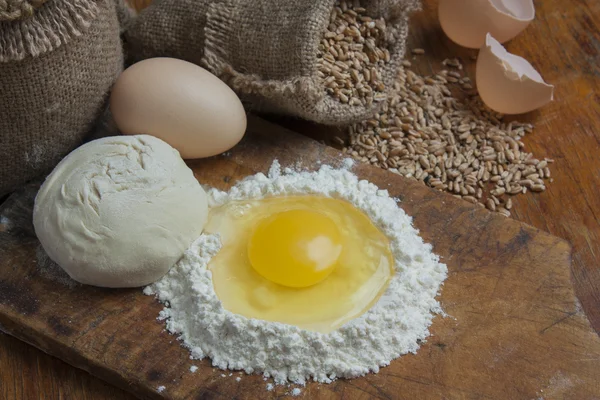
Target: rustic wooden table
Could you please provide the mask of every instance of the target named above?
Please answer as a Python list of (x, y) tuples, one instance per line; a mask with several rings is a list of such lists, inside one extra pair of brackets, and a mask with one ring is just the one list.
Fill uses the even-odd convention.
[[(595, 0), (580, 0), (573, 2), (558, 0), (536, 1), (537, 19), (525, 32), (507, 45), (509, 50), (530, 60), (540, 71), (546, 80), (556, 85), (555, 102), (540, 111), (519, 119), (536, 123), (535, 132), (525, 138), (526, 147), (539, 157), (549, 157), (556, 160), (552, 170), (554, 182), (548, 185), (548, 190), (540, 195), (528, 194), (515, 199), (513, 217), (568, 240), (573, 244), (572, 276), (577, 295), (596, 332), (600, 332), (600, 199), (596, 194), (600, 179), (600, 3)], [(0, 332), (0, 399), (109, 399), (113, 400), (132, 399), (130, 395)], [(460, 48), (444, 37), (437, 22), (434, 0), (424, 0), (424, 12), (414, 17), (410, 46), (425, 48), (426, 55), (413, 59), (416, 69), (425, 74), (440, 70), (440, 61), (447, 57), (461, 57), (473, 77), (471, 52)], [(328, 142), (323, 128), (296, 121), (282, 120), (287, 126)]]

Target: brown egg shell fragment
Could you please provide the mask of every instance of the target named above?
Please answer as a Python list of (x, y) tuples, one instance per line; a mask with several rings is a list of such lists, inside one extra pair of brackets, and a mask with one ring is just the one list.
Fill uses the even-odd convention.
[(553, 100), (554, 87), (544, 82), (538, 72), (524, 59), (509, 53), (489, 34), (486, 39), (486, 44), (479, 52), (476, 68), (476, 81), (479, 94), (484, 103), (493, 110), (505, 114), (520, 114), (532, 111), (541, 107)]
[(460, 45), (468, 48), (479, 49), (484, 45), (486, 33), (490, 33), (501, 43), (511, 40), (526, 28), (535, 17), (535, 9), (532, 0), (440, 0), (438, 7), (439, 20), (443, 30), (450, 39)]

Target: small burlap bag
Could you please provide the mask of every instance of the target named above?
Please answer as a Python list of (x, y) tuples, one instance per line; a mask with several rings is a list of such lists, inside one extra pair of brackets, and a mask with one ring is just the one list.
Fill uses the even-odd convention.
[(0, 195), (7, 193), (28, 180), (51, 169), (60, 159), (79, 144), (103, 110), (109, 90), (124, 66), (116, 0), (0, 0)]
[[(317, 76), (317, 57), (318, 45), (329, 22), (330, 13), (334, 5), (334, 0), (297, 1), (293, 0), (261, 0), (249, 2), (242, 0), (227, 0), (209, 5), (205, 33), (205, 48), (203, 62), (211, 71), (225, 81), (246, 101), (256, 110), (294, 115), (320, 123), (336, 125), (352, 123), (372, 116), (381, 105), (376, 103), (369, 106), (343, 104), (325, 93), (322, 79)], [(391, 58), (381, 72), (381, 78), (388, 89), (392, 84), (405, 53), (405, 40), (408, 33), (408, 14), (418, 8), (418, 2), (413, 0), (376, 0), (362, 2), (371, 18), (385, 17), (388, 26), (386, 37)]]
[[(324, 83), (317, 75), (317, 60), (318, 46), (329, 23), (330, 14), (334, 6), (334, 0), (312, 0), (308, 1), (288, 0), (223, 0), (219, 1), (163, 0), (154, 3), (141, 12), (136, 22), (126, 34), (135, 61), (148, 57), (165, 56), (181, 58), (204, 66), (231, 86), (252, 110), (293, 115), (321, 123), (337, 125), (349, 124), (369, 117), (375, 113), (380, 104), (374, 103), (369, 106), (343, 104), (325, 93)], [(363, 4), (372, 18), (384, 17), (387, 22), (386, 40), (389, 45), (391, 60), (381, 72), (381, 80), (390, 88), (404, 56), (409, 14), (420, 7), (419, 0), (364, 0)]]

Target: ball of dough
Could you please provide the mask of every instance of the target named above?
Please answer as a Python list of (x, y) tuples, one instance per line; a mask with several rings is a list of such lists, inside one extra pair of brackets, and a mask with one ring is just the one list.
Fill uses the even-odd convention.
[(176, 150), (161, 140), (147, 135), (102, 138), (85, 144), (65, 157), (47, 178), (36, 197), (33, 218), (36, 233), (48, 256), (62, 267), (72, 278), (81, 283), (105, 287), (135, 287), (149, 284), (161, 278), (179, 259), (192, 242), (201, 234), (207, 219), (208, 209), (206, 194)]

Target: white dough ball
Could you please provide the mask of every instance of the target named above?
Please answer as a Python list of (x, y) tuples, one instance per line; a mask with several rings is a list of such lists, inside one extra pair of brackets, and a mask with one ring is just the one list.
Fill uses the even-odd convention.
[(135, 287), (149, 284), (161, 278), (180, 258), (188, 247), (201, 233), (206, 222), (208, 210), (206, 194), (177, 151), (161, 140), (148, 135), (106, 137), (87, 143), (74, 151), (61, 161), (47, 178), (36, 197), (33, 218), (36, 233), (48, 256), (62, 267), (72, 278), (81, 283), (105, 287)]

